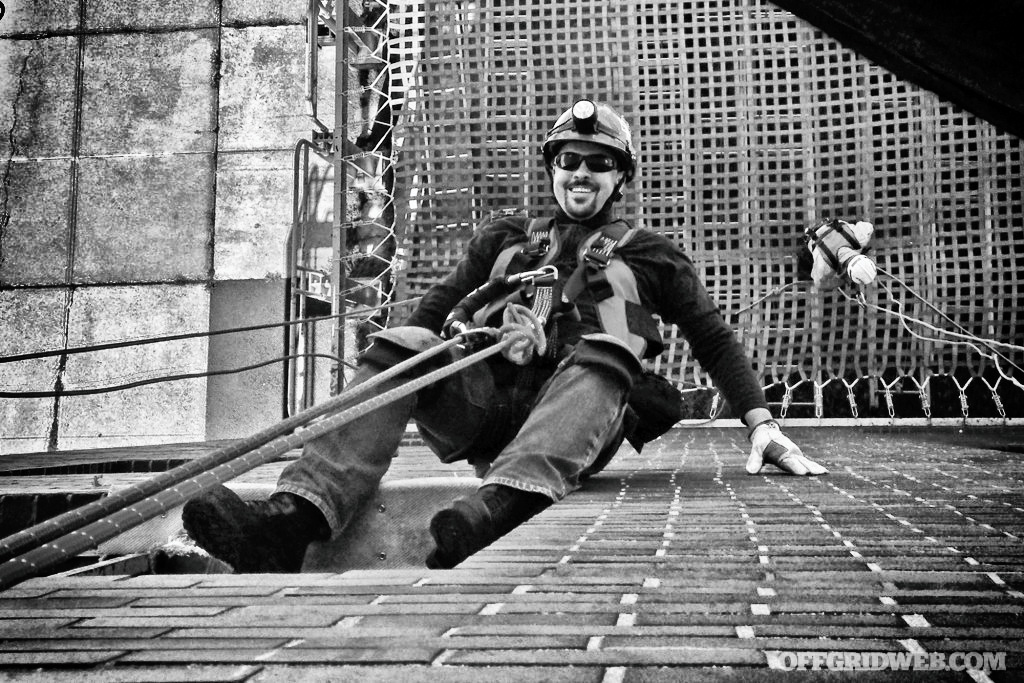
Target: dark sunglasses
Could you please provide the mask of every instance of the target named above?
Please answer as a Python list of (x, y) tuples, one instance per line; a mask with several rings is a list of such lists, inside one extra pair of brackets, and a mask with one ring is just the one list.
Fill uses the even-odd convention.
[(597, 154), (583, 155), (572, 152), (563, 152), (556, 155), (553, 161), (554, 165), (560, 169), (568, 171), (574, 171), (578, 169), (581, 163), (585, 162), (589, 171), (597, 173), (601, 173), (618, 170), (618, 163), (614, 156), (599, 153)]

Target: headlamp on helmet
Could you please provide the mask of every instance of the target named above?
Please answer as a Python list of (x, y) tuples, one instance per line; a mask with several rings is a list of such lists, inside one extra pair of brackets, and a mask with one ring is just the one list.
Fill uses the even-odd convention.
[(588, 99), (582, 99), (577, 101), (557, 119), (554, 125), (548, 132), (545, 138), (542, 149), (545, 162), (549, 171), (559, 148), (566, 143), (573, 141), (591, 142), (610, 148), (620, 159), (625, 181), (629, 180), (635, 175), (636, 155), (632, 143), (630, 128), (626, 121), (609, 106), (596, 103)]
[(571, 107), (571, 114), (573, 122), (573, 129), (582, 134), (591, 135), (597, 133), (598, 115), (597, 108), (591, 100), (579, 100)]

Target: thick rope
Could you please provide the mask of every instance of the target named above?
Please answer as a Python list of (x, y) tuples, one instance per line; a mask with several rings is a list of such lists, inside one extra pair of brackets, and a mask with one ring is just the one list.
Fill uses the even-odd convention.
[(35, 547), (99, 519), (188, 479), (261, 447), (275, 439), (295, 430), (316, 418), (340, 410), (359, 396), (381, 383), (404, 373), (425, 361), (459, 344), (461, 339), (455, 338), (425, 351), (382, 372), (321, 404), (312, 407), (239, 442), (217, 450), (205, 456), (188, 462), (135, 485), (116, 491), (105, 497), (47, 520), (0, 540), (0, 561), (6, 560), (31, 547)]
[(430, 384), (452, 375), (475, 363), (502, 352), (514, 340), (508, 339), (401, 385), (306, 427), (297, 428), (294, 433), (274, 440), (262, 447), (240, 456), (142, 500), (130, 508), (122, 509), (78, 530), (61, 537), (0, 565), (0, 591), (88, 550), (144, 522), (168, 511), (193, 497), (211, 489), (312, 440), (327, 434), (372, 411), (415, 392)]
[(527, 364), (534, 358), (534, 354), (542, 357), (547, 351), (547, 341), (543, 321), (529, 308), (520, 304), (510, 302), (506, 307), (503, 314), (503, 324), (499, 331), (502, 340), (508, 340), (512, 343), (502, 352), (503, 356), (512, 363), (522, 366)]

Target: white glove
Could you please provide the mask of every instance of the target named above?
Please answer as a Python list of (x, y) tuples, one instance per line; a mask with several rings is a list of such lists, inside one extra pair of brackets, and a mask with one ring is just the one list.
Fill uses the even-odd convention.
[(852, 281), (861, 285), (867, 285), (875, 280), (877, 273), (877, 269), (873, 260), (864, 254), (857, 254), (848, 261), (846, 265), (846, 272)]
[(745, 468), (749, 474), (758, 474), (765, 463), (769, 463), (791, 474), (800, 475), (817, 475), (829, 473), (825, 467), (805, 457), (799, 447), (782, 433), (777, 421), (769, 420), (756, 425), (750, 436), (752, 449)]

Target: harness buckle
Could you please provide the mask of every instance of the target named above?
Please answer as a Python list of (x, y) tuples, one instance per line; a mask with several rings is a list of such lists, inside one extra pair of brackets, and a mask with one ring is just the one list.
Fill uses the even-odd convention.
[(523, 254), (532, 259), (540, 258), (544, 256), (548, 253), (550, 246), (550, 238), (547, 232), (540, 230), (531, 229), (529, 240), (527, 244), (523, 248)]
[(546, 241), (545, 242), (535, 243), (531, 243), (524, 247), (522, 253), (530, 259), (541, 258), (547, 254), (549, 246)]
[(615, 250), (619, 242), (604, 235), (600, 235), (582, 255), (582, 259), (589, 265), (601, 270), (605, 269), (610, 261)]

